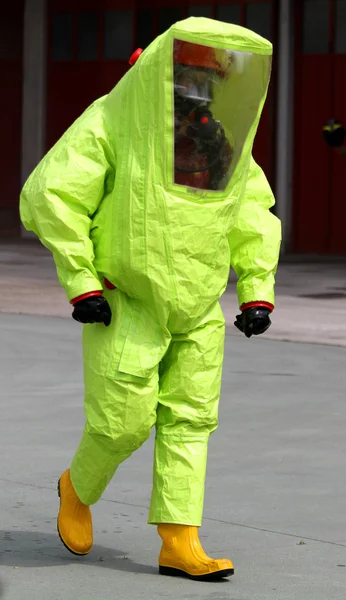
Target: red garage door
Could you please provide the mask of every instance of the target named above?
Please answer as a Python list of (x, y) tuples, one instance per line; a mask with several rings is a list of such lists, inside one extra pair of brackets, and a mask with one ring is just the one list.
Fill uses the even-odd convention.
[(346, 254), (346, 216), (345, 183), (346, 159), (325, 145), (322, 138), (322, 125), (329, 118), (338, 118), (346, 124), (346, 0), (306, 0), (297, 4), (296, 19), (298, 34), (296, 54), (297, 85), (295, 107), (295, 119), (294, 212), (293, 216), (294, 230), (294, 250), (302, 253)]
[(2, 139), (0, 146), (0, 161), (1, 167), (0, 190), (0, 236), (5, 237), (19, 236), (20, 228), (19, 223), (18, 206), (20, 187), (21, 137), (22, 73), (22, 44), (24, 3), (20, 1), (9, 5), (1, 6), (0, 27), (0, 77), (2, 83), (0, 97), (0, 124)]
[[(50, 4), (49, 19), (47, 116), (47, 148), (51, 146), (80, 113), (95, 99), (110, 91), (128, 69), (128, 58), (136, 47), (144, 48), (159, 34), (166, 30), (175, 22), (188, 16), (205, 16), (244, 25), (271, 39), (275, 30), (272, 1), (240, 0), (224, 3), (218, 2), (175, 0), (128, 0), (125, 8), (122, 0), (52, 0)], [(273, 158), (274, 106), (274, 85), (273, 81), (255, 145), (255, 157), (263, 167), (272, 183), (274, 170)]]

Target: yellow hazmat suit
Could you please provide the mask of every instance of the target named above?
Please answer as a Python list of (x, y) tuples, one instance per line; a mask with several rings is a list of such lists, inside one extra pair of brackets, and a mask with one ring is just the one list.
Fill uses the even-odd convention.
[[(84, 326), (85, 402), (86, 422), (84, 434), (70, 469), (72, 486), (83, 505), (96, 503), (121, 463), (149, 437), (151, 428), (156, 425), (154, 480), (149, 523), (201, 526), (208, 439), (217, 426), (222, 367), (225, 326), (218, 300), (227, 286), (230, 264), (238, 275), (239, 306), (255, 302), (274, 305), (274, 277), (278, 261), (281, 232), (279, 220), (268, 210), (275, 202), (265, 176), (253, 160), (251, 152), (270, 77), (272, 47), (268, 41), (243, 28), (203, 18), (191, 18), (178, 23), (151, 44), (111, 93), (90, 106), (47, 154), (25, 184), (21, 197), (21, 218), (26, 228), (35, 232), (45, 246), (52, 251), (60, 281), (70, 301), (93, 292), (103, 293), (112, 310), (112, 322), (108, 328), (101, 323)], [(222, 72), (209, 106), (231, 148), (231, 157), (219, 185), (210, 190), (176, 184), (174, 165), (174, 78), (173, 49), (174, 39), (213, 48)]]

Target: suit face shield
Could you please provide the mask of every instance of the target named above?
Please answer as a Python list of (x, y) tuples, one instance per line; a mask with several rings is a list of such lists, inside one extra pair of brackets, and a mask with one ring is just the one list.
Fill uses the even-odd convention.
[(191, 188), (207, 190), (224, 190), (227, 186), (238, 162), (252, 125), (256, 118), (269, 81), (270, 69), (270, 58), (231, 50), (222, 50), (208, 46), (186, 42), (181, 40), (174, 40), (173, 53), (174, 103), (174, 182)]

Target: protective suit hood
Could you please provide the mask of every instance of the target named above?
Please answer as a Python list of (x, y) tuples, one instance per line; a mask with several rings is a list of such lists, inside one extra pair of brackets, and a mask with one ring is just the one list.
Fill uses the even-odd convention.
[[(158, 184), (179, 197), (203, 196), (205, 201), (213, 201), (228, 197), (238, 180), (237, 173), (243, 172), (249, 162), (253, 143), (266, 95), (270, 77), (272, 44), (253, 32), (241, 27), (205, 18), (192, 17), (176, 24), (152, 42), (139, 58), (136, 63), (107, 97), (106, 106), (110, 113), (118, 164), (122, 163), (125, 154), (125, 163), (129, 154), (137, 154), (136, 163), (140, 163), (141, 172), (148, 171)], [(232, 148), (232, 161), (218, 190), (197, 190), (188, 186), (177, 185), (174, 176), (174, 91), (173, 87), (174, 73), (174, 46), (177, 40), (211, 48), (224, 72), (224, 77), (216, 88), (210, 108), (215, 119), (222, 124), (227, 141)]]

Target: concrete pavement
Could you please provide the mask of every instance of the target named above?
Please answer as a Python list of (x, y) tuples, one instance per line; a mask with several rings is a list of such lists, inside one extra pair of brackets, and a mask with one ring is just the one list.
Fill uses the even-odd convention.
[[(276, 309), (273, 315), (273, 325), (264, 336), (267, 339), (298, 341), (346, 346), (346, 261), (301, 263), (281, 261), (277, 275), (276, 296)], [(53, 316), (70, 318), (71, 311), (63, 291), (57, 281), (54, 265), (50, 253), (36, 242), (23, 242), (19, 244), (0, 244), (0, 312)], [(228, 327), (228, 334), (238, 335), (232, 323), (238, 310), (234, 273), (232, 274), (228, 288), (221, 301)]]
[[(221, 600), (326, 600), (344, 600), (346, 582), (345, 479), (346, 355), (346, 342), (346, 262), (322, 263), (281, 262), (277, 278), (277, 296), (272, 328), (263, 336), (247, 341), (232, 325), (238, 308), (233, 275), (222, 303), (228, 327), (219, 431), (211, 438), (204, 525), (201, 534), (208, 553), (232, 557), (237, 573), (229, 582), (211, 585), (160, 577), (157, 573), (157, 557), (160, 545), (155, 529), (146, 524), (151, 485), (153, 439), (148, 442), (119, 471), (100, 502), (94, 509), (95, 546), (91, 555), (79, 559), (68, 554), (59, 541), (56, 532), (57, 497), (55, 484), (61, 472), (67, 467), (81, 435), (84, 420), (82, 403), (83, 389), (79, 325), (70, 319), (71, 310), (58, 283), (50, 254), (37, 243), (0, 244), (0, 397), (1, 409), (0, 434), (2, 454), (0, 477), (0, 599), (70, 600), (127, 600), (167, 598)], [(290, 344), (272, 340), (291, 340)]]
[(231, 556), (237, 573), (228, 583), (206, 584), (161, 577), (157, 573), (157, 557), (160, 546), (155, 528), (146, 524), (151, 485), (153, 439), (145, 444), (118, 472), (101, 501), (94, 509), (95, 548), (88, 557), (78, 558), (68, 554), (56, 535), (57, 496), (56, 481), (68, 464), (79, 440), (83, 425), (80, 326), (68, 319), (0, 314), (0, 393), (1, 411), (0, 434), (2, 456), (0, 478), (0, 594), (4, 600), (142, 600), (171, 599), (242, 600), (344, 600), (346, 583), (345, 478), (346, 350), (338, 347), (277, 342), (261, 339), (247, 340), (241, 336), (227, 336), (219, 431), (211, 437), (204, 524), (201, 534), (209, 554)]

